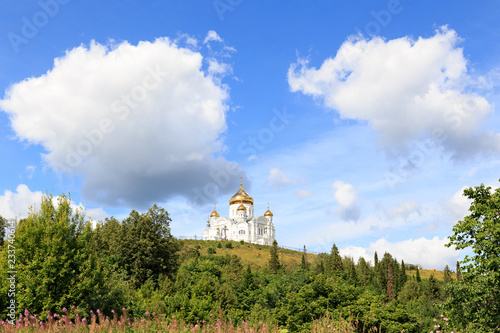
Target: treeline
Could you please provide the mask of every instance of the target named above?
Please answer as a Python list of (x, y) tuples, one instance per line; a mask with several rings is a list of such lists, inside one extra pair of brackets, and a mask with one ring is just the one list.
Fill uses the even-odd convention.
[[(133, 211), (122, 222), (109, 217), (94, 230), (81, 213), (71, 209), (69, 199), (64, 196), (58, 197), (58, 205), (54, 205), (50, 194), (43, 198), (40, 210), (31, 212), (27, 218), (19, 221), (12, 242), (5, 242), (1, 248), (0, 319), (9, 319), (9, 291), (12, 285), (7, 279), (13, 269), (8, 266), (9, 244), (15, 246), (15, 298), (17, 316), (26, 309), (43, 317), (46, 311), (56, 312), (74, 305), (82, 316), (88, 316), (91, 310), (98, 309), (110, 317), (112, 312), (126, 307), (129, 317), (144, 317), (147, 310), (190, 322), (209, 320), (221, 310), (226, 318), (238, 322), (248, 319), (252, 323), (275, 323), (292, 331), (308, 331), (313, 320), (327, 315), (357, 322), (358, 332), (364, 332), (375, 326), (383, 332), (419, 332), (432, 330), (434, 320), (440, 313), (440, 304), (448, 298), (445, 283), (434, 278), (420, 279), (419, 275), (413, 278), (406, 274), (407, 266), (387, 252), (379, 259), (376, 253), (373, 265), (361, 258), (355, 262), (352, 258), (340, 256), (337, 247), (333, 245), (331, 252), (319, 254), (309, 263), (304, 253), (300, 267), (296, 269), (281, 266), (279, 258), (280, 254), (276, 242), (270, 249), (269, 267), (253, 270), (236, 255), (218, 256), (214, 247), (205, 254), (200, 246), (181, 252), (184, 243), (171, 236), (169, 214), (163, 209), (155, 205), (143, 214)], [(228, 251), (239, 243), (225, 243)], [(447, 283), (452, 283), (450, 274)]]

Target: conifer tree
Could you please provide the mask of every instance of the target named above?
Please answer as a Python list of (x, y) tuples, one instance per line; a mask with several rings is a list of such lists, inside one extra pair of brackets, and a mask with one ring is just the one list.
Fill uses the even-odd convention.
[(331, 250), (329, 261), (330, 259), (332, 271), (339, 272), (343, 271), (343, 269), (342, 260), (337, 247), (334, 243)]
[(462, 281), (462, 277), (461, 272), (460, 263), (458, 260), (456, 263), (456, 277), (457, 281)]
[(0, 248), (3, 244), (5, 235), (5, 228), (7, 224), (7, 219), (3, 218), (5, 217), (0, 216)]
[(275, 274), (278, 272), (281, 267), (280, 261), (279, 258), (279, 253), (278, 244), (276, 240), (274, 240), (272, 246), (270, 250), (270, 254), (271, 256), (269, 262), (269, 267), (272, 273)]
[(451, 275), (451, 271), (448, 265), (446, 265), (444, 269), (444, 282), (447, 283), (453, 280)]
[(378, 255), (376, 251), (375, 250), (374, 257), (374, 267), (377, 267), (379, 262)]
[(400, 284), (402, 288), (405, 284), (407, 280), (406, 267), (403, 259), (401, 262), (401, 266), (400, 283)]
[(306, 247), (304, 244), (303, 251), (301, 265), (301, 269), (305, 270), (309, 270), (309, 267), (307, 262), (306, 253)]
[(421, 281), (420, 272), (419, 274), (419, 269), (417, 266), (416, 273), (416, 281), (420, 283)]
[(393, 271), (391, 263), (389, 263), (388, 266), (388, 271), (387, 276), (388, 274), (387, 281), (387, 295), (390, 301), (395, 299), (394, 286), (394, 282)]

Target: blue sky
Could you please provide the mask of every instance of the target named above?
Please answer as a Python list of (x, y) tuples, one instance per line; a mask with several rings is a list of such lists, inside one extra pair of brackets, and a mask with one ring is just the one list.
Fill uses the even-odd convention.
[(170, 212), (174, 236), (201, 236), (214, 201), (221, 216), (227, 216), (229, 197), (238, 190), (240, 176), (244, 178), (244, 188), (254, 197), (256, 213), (265, 213), (268, 201), (274, 214), (278, 243), (327, 253), (334, 242), (345, 256), (373, 258), (373, 251), (388, 252), (407, 262), (442, 269), (447, 263), (451, 267), (465, 254), (443, 247), (454, 223), (466, 215), (469, 202), (461, 196), (463, 188), (483, 183), (496, 187), (499, 179), (500, 149), (498, 102), (500, 77), (499, 2), (441, 1), (257, 1), (235, 0), (197, 1), (111, 1), (44, 0), (4, 3), (0, 16), (0, 83), (3, 93), (0, 103), (0, 147), (3, 157), (0, 163), (0, 215), (12, 218), (26, 215), (28, 207), (39, 202), (42, 193), (67, 194), (96, 221), (108, 216), (125, 217), (132, 209), (143, 211), (156, 202)]

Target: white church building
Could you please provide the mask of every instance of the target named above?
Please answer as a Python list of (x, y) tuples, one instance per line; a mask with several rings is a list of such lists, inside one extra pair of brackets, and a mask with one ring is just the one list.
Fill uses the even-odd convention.
[(209, 217), (203, 236), (203, 240), (226, 240), (241, 241), (264, 245), (271, 245), (275, 239), (275, 229), (273, 223), (273, 214), (269, 209), (269, 204), (267, 210), (264, 214), (264, 216), (254, 217), (254, 203), (253, 199), (242, 187), (242, 183), (240, 183), (240, 189), (229, 199), (229, 218), (221, 217), (214, 206), (214, 210)]

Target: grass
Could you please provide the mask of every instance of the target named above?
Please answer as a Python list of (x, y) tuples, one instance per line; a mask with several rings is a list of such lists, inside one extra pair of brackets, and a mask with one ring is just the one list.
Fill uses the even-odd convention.
[[(216, 250), (215, 256), (236, 255), (241, 259), (243, 266), (251, 265), (249, 266), (253, 269), (261, 269), (267, 267), (270, 257), (270, 246), (247, 243), (241, 244), (240, 242), (232, 241), (214, 241), (192, 240), (182, 240), (183, 248), (181, 252), (186, 255), (199, 247), (198, 251), (199, 251), (201, 255), (207, 255), (209, 247)], [(280, 248), (280, 259), (282, 263), (288, 270), (292, 270), (296, 269), (300, 266), (302, 258), (302, 252), (285, 249)], [(308, 262), (312, 263), (316, 256), (315, 254), (307, 253), (306, 256)], [(226, 245), (230, 243), (232, 248), (227, 248)], [(222, 248), (216, 248), (220, 242)]]

